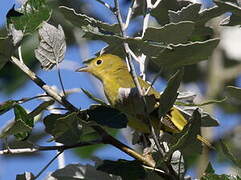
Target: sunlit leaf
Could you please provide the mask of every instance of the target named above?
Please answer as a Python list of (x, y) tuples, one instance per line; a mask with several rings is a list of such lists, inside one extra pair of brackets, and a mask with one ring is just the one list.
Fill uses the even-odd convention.
[(43, 22), (42, 26), (39, 30), (40, 39), (41, 39), (40, 43), (38, 47), (35, 51), (35, 55), (36, 57), (40, 62), (43, 69), (46, 70), (52, 69), (55, 65), (61, 63), (63, 60), (65, 55), (66, 49), (65, 34), (60, 24), (58, 27), (58, 29), (52, 25), (47, 23), (48, 22)]
[[(28, 0), (23, 6), (20, 13), (24, 14), (20, 16), (8, 16), (8, 24), (13, 24), (17, 31), (18, 30), (22, 30), (23, 33), (26, 34), (34, 32), (43, 21), (47, 21), (49, 18), (51, 14), (51, 12), (49, 8), (47, 6), (45, 0), (37, 0), (39, 1), (33, 0)], [(12, 10), (13, 9), (9, 10), (12, 11)]]
[(29, 117), (25, 109), (19, 105), (15, 105), (14, 108), (15, 120), (6, 126), (2, 131), (0, 135), (1, 138), (4, 138), (10, 135), (14, 135), (17, 139), (18, 140), (22, 140), (28, 137), (29, 132), (31, 131), (34, 124), (33, 120), (34, 119)]

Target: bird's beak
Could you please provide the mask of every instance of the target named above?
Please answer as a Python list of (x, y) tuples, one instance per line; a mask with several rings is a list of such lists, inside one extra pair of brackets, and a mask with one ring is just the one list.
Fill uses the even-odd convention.
[(75, 72), (88, 72), (88, 68), (89, 70), (88, 66), (85, 66), (81, 67), (75, 70)]

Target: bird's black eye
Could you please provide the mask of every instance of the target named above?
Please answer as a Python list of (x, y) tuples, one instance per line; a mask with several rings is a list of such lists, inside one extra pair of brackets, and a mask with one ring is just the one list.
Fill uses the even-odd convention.
[(102, 63), (102, 59), (101, 61), (100, 59), (96, 61), (96, 64), (99, 65)]

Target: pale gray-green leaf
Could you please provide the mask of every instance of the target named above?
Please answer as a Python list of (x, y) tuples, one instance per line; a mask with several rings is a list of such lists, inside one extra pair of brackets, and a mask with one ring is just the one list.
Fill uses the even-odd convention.
[(185, 7), (184, 7), (180, 10), (175, 12), (170, 10), (168, 15), (169, 15), (170, 22), (172, 22), (176, 23), (182, 21), (194, 21), (198, 18), (198, 14), (200, 10), (201, 6), (201, 4), (195, 3), (196, 4), (191, 4)]
[(232, 86), (228, 86), (226, 87), (228, 95), (233, 98), (241, 101), (241, 88), (239, 87)]
[(61, 11), (64, 15), (67, 20), (68, 20), (75, 26), (82, 28), (89, 25), (90, 26), (96, 27), (108, 32), (117, 33), (121, 32), (120, 31), (119, 26), (118, 24), (109, 24), (98, 20), (88, 16), (84, 14), (78, 13), (76, 13), (74, 9), (63, 6), (61, 6), (60, 9)]
[(170, 10), (175, 11), (179, 10), (179, 5), (177, 1), (175, 0), (162, 0), (158, 5), (156, 8), (151, 11), (151, 15), (155, 17), (159, 24), (164, 25), (168, 23), (169, 23), (168, 11)]
[(226, 157), (227, 158), (233, 162), (231, 163), (234, 163), (237, 167), (241, 168), (241, 159), (239, 159), (236, 157), (234, 157), (234, 156), (227, 146), (226, 147), (226, 143), (225, 145), (221, 139), (220, 141), (220, 145), (223, 152), (223, 153)]
[(172, 49), (170, 49), (166, 48), (166, 49), (161, 48), (159, 49), (163, 51), (158, 55), (149, 54), (149, 56), (152, 56), (152, 60), (156, 65), (160, 66), (177, 67), (194, 64), (204, 60), (208, 60), (209, 55), (210, 57), (214, 49), (218, 45), (219, 41), (219, 39), (210, 39), (210, 40), (199, 42), (191, 42), (186, 44), (172, 45)]
[(58, 29), (52, 25), (48, 24), (47, 22), (43, 22), (43, 26), (39, 29), (39, 33), (41, 41), (38, 47), (35, 51), (35, 55), (36, 57), (40, 62), (43, 69), (46, 70), (52, 69), (55, 65), (60, 63), (63, 61), (66, 50), (66, 45), (64, 32), (61, 26), (62, 25), (58, 25)]
[(116, 176), (111, 175), (98, 170), (97, 171), (95, 167), (91, 165), (74, 164), (70, 164), (61, 169), (59, 169), (49, 175), (46, 179), (47, 180), (68, 180), (66, 179), (77, 180), (83, 179), (94, 180), (96, 179), (101, 180), (116, 180), (120, 179)]
[(184, 22), (165, 24), (167, 25), (158, 28), (154, 27), (149, 27), (147, 28), (143, 38), (143, 40), (150, 40), (167, 44), (171, 43), (172, 44), (176, 44), (184, 42), (186, 42), (190, 35), (191, 35), (194, 28), (194, 23), (190, 21), (182, 21)]
[[(124, 38), (117, 35), (104, 34), (99, 31), (97, 30), (99, 29), (94, 29), (90, 30), (90, 28), (88, 31), (86, 30), (84, 37), (88, 39), (95, 40), (101, 40), (105, 42), (111, 46), (116, 46), (110, 49), (116, 49), (114, 48), (118, 45), (120, 45), (124, 43), (122, 42), (127, 42), (132, 50), (138, 53), (139, 52), (141, 52), (149, 56), (155, 56), (162, 52), (163, 50), (167, 48), (171, 50), (173, 48), (171, 48), (163, 43), (151, 42), (145, 41), (139, 38)], [(119, 50), (120, 51), (116, 50), (120, 53), (123, 47), (119, 46)]]

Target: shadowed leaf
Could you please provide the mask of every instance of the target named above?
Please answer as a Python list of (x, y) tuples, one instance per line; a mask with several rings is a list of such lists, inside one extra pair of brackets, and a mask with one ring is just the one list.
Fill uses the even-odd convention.
[(140, 162), (136, 161), (130, 161), (119, 159), (118, 161), (104, 160), (102, 164), (97, 167), (97, 171), (98, 170), (119, 176), (120, 176), (124, 179), (122, 180), (139, 179), (143, 179), (145, 176), (145, 171)]
[(178, 95), (177, 91), (180, 85), (183, 75), (184, 72), (183, 69), (181, 69), (172, 76), (169, 80), (167, 84), (167, 86), (164, 91), (161, 95), (159, 102), (160, 103), (159, 108), (159, 116), (161, 117), (165, 115), (173, 106), (173, 105), (175, 102)]
[(123, 128), (127, 127), (127, 124), (128, 120), (125, 114), (116, 109), (113, 108), (109, 106), (99, 105), (92, 105), (87, 111), (87, 113), (89, 117), (88, 119), (91, 121), (94, 121), (101, 125), (104, 125), (113, 128)]
[(50, 134), (54, 137), (55, 141), (62, 143), (66, 145), (70, 145), (75, 144), (79, 142), (82, 134), (82, 130), (81, 132), (82, 126), (79, 117), (78, 117), (76, 112), (74, 112), (70, 114), (69, 113), (65, 114), (51, 114), (45, 117), (44, 119), (45, 131)]

